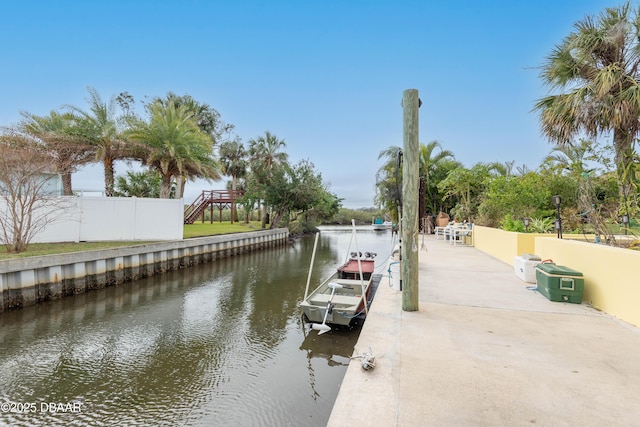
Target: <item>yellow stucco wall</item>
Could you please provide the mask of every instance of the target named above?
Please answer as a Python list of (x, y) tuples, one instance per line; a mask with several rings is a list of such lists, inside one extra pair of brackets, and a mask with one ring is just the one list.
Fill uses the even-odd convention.
[(514, 265), (514, 257), (522, 255), (523, 253), (536, 254), (535, 249), (535, 238), (539, 236), (549, 238), (551, 235), (528, 233), (509, 232), (499, 229), (480, 226), (474, 226), (474, 246), (484, 252), (511, 265)]
[(474, 247), (510, 265), (514, 265), (514, 257), (527, 253), (539, 255), (543, 259), (551, 259), (557, 264), (569, 267), (583, 273), (585, 284), (582, 300), (597, 308), (636, 326), (640, 326), (640, 252), (585, 242), (585, 237), (580, 235), (569, 235), (564, 239), (557, 239), (556, 235), (508, 232), (503, 230), (479, 226), (474, 226)]
[(562, 239), (546, 239), (536, 238), (535, 242), (536, 252), (544, 258), (550, 258), (557, 264), (564, 265), (583, 273), (585, 283), (583, 301), (589, 303), (595, 307), (636, 326), (640, 326), (640, 252), (631, 250)]

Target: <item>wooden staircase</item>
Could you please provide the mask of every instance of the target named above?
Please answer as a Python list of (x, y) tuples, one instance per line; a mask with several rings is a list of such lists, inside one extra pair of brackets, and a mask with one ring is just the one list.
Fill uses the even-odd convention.
[[(216, 206), (220, 212), (227, 207), (235, 207), (235, 200), (244, 194), (241, 190), (204, 190), (194, 201), (194, 202), (185, 209), (184, 218), (184, 224), (193, 224), (198, 217), (202, 216), (204, 223), (204, 213), (207, 208), (210, 207)], [(213, 218), (211, 216), (211, 222), (213, 222)]]

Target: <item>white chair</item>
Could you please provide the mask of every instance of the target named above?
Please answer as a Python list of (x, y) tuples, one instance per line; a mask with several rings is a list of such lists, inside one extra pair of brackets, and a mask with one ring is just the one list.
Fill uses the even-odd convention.
[(466, 245), (473, 246), (473, 224), (469, 223), (465, 225), (467, 226), (457, 228), (453, 231), (452, 242), (451, 242), (454, 246), (461, 245)]
[(450, 225), (446, 226), (444, 232), (443, 232), (445, 237), (444, 238), (448, 243), (452, 244), (453, 239), (455, 231), (458, 226), (454, 224), (448, 224)]
[(434, 227), (434, 232), (436, 240), (444, 240), (448, 242), (450, 241), (451, 233), (451, 229), (454, 224), (452, 221), (445, 226), (438, 226)]
[[(444, 240), (445, 238), (445, 232), (449, 226), (441, 227), (443, 226), (437, 226), (434, 228), (434, 232), (436, 240), (440, 240), (440, 239)], [(438, 236), (442, 236), (441, 238)]]

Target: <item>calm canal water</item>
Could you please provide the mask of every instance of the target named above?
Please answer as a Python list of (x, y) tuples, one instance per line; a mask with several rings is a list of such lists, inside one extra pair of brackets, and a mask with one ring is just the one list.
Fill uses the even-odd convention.
[[(21, 426), (112, 426), (223, 426), (326, 425), (360, 331), (334, 331), (320, 336), (303, 328), (297, 305), (303, 297), (314, 240), (310, 235), (285, 246), (225, 259), (175, 272), (11, 312), (0, 313), (0, 425)], [(350, 228), (323, 228), (314, 265), (312, 285), (332, 273), (345, 258), (351, 237)], [(382, 272), (392, 244), (390, 232), (377, 232), (361, 229), (356, 236), (360, 251), (377, 251), (376, 272)]]

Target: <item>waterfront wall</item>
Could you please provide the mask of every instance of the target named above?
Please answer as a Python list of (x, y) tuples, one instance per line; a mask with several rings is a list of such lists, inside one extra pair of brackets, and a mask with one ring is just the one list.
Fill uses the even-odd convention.
[(613, 315), (627, 322), (640, 327), (640, 273), (640, 251), (564, 239), (536, 239), (536, 249), (542, 257), (551, 259), (557, 264), (564, 265), (584, 273), (584, 283), (583, 300), (598, 309)]
[[(585, 240), (585, 235), (565, 235), (563, 239), (558, 239), (555, 234), (518, 233), (474, 225), (474, 244), (476, 248), (510, 265), (514, 265), (514, 257), (526, 253), (537, 254), (543, 259), (550, 259), (557, 264), (564, 265), (581, 272), (584, 277), (584, 285), (583, 300), (594, 307), (636, 326), (640, 326), (640, 282), (638, 271), (640, 264), (640, 251), (636, 251), (596, 244), (578, 240)], [(593, 240), (593, 236), (586, 236), (587, 240)]]
[(231, 234), (99, 250), (0, 261), (0, 311), (13, 309), (109, 286), (115, 285), (171, 270), (175, 270), (258, 249), (286, 244), (288, 240), (288, 229), (277, 229)]
[(474, 246), (484, 252), (511, 265), (514, 265), (514, 256), (519, 256), (525, 253), (535, 253), (535, 237), (540, 236), (546, 236), (543, 234), (507, 232), (499, 229), (474, 225), (473, 229), (474, 237)]

